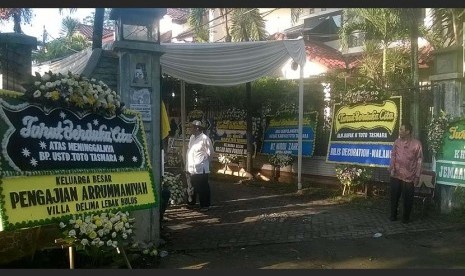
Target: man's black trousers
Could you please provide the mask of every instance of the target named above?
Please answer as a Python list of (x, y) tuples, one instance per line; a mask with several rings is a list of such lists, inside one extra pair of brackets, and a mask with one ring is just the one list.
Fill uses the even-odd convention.
[(190, 204), (188, 205), (195, 205), (197, 196), (198, 193), (200, 209), (201, 208), (208, 207), (210, 207), (210, 188), (208, 180), (209, 179), (209, 175), (208, 173), (204, 173), (202, 174), (191, 174), (190, 177), (191, 184), (194, 188), (194, 193), (192, 197), (192, 201), (188, 203)]
[(413, 204), (414, 196), (414, 184), (410, 182), (406, 182), (396, 178), (392, 177), (390, 179), (390, 188), (391, 210), (391, 218), (397, 218), (398, 204), (401, 194), (403, 195), (403, 220), (409, 220)]

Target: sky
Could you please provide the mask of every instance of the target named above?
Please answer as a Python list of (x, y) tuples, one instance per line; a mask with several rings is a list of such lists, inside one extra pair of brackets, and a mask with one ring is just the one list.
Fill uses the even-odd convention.
[[(33, 17), (30, 24), (22, 24), (21, 27), (24, 33), (27, 35), (36, 37), (39, 41), (42, 40), (43, 31), (44, 25), (49, 35), (48, 40), (60, 37), (61, 23), (62, 19), (68, 15), (81, 21), (82, 23), (82, 19), (91, 14), (95, 9), (93, 8), (79, 8), (74, 12), (70, 14), (67, 9), (63, 9), (61, 16), (58, 8), (33, 8)], [(13, 23), (11, 19), (8, 23), (0, 23), (0, 32), (13, 32)]]

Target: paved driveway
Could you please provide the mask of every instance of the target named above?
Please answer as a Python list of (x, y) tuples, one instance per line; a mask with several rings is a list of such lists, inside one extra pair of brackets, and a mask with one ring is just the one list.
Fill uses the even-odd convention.
[(169, 237), (167, 246), (168, 250), (184, 250), (218, 248), (307, 241), (317, 238), (324, 238), (333, 239), (371, 237), (376, 233), (387, 235), (409, 232), (446, 229), (461, 226), (457, 224), (452, 224), (438, 214), (431, 214), (421, 218), (416, 212), (409, 224), (403, 224), (399, 221), (391, 222), (388, 218), (388, 202), (384, 199), (380, 199), (378, 203), (371, 207), (341, 204), (325, 199), (315, 199), (314, 195), (304, 193), (300, 195), (293, 193), (279, 194), (266, 188), (255, 187), (227, 182), (211, 181), (212, 197), (212, 208), (206, 212), (201, 212), (198, 208), (188, 209), (186, 205), (170, 206), (166, 212), (162, 233)]

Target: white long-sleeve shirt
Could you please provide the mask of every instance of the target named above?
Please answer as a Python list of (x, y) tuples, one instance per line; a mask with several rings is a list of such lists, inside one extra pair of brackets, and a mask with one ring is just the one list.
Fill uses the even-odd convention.
[(211, 140), (208, 136), (202, 133), (197, 136), (191, 134), (189, 141), (187, 152), (186, 165), (186, 171), (192, 174), (210, 173), (209, 164), (213, 156), (214, 151)]

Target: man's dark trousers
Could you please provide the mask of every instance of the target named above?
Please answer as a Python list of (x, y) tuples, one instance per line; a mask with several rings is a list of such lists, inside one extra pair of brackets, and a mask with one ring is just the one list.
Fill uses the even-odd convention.
[(197, 193), (199, 196), (199, 202), (200, 208), (209, 207), (210, 207), (210, 188), (208, 180), (209, 179), (209, 175), (208, 173), (205, 173), (201, 174), (191, 174), (190, 177), (191, 184), (194, 188), (194, 193), (192, 197), (192, 201), (188, 203), (191, 205), (195, 205), (196, 201)]
[(401, 194), (403, 195), (403, 220), (409, 220), (413, 204), (414, 194), (414, 187), (413, 183), (403, 181), (397, 178), (391, 177), (390, 180), (390, 190), (391, 196), (390, 194), (391, 204), (391, 218), (396, 218), (397, 216), (398, 204)]

